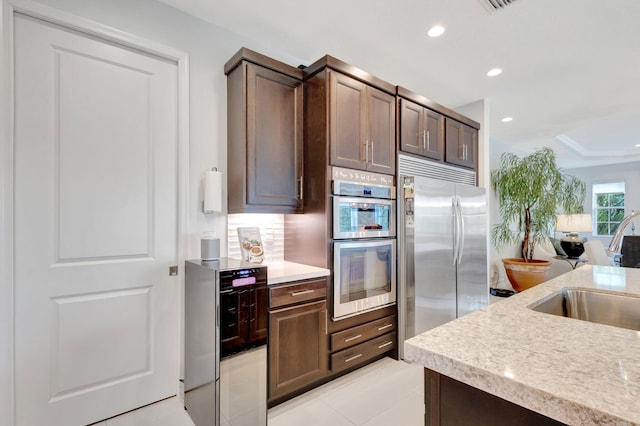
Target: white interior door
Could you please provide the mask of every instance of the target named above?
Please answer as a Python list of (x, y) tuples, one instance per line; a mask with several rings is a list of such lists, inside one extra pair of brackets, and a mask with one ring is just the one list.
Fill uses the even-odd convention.
[(177, 63), (16, 13), (14, 39), (15, 65), (15, 342), (16, 425), (76, 425), (94, 422), (175, 394), (179, 375), (179, 278), (169, 276), (169, 266), (177, 263)]

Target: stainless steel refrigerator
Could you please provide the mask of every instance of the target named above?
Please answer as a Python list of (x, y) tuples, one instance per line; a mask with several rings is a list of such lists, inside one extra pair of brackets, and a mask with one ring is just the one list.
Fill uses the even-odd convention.
[[(487, 271), (487, 213), (485, 189), (470, 185), (419, 176), (401, 176), (398, 181), (399, 193), (398, 207), (399, 253), (399, 290), (400, 342), (487, 305), (489, 289)], [(400, 343), (400, 355), (403, 356), (403, 345)]]

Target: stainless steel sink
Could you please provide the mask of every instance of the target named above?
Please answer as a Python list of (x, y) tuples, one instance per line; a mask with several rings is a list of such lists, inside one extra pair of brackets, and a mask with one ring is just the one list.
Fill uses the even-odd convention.
[(565, 288), (529, 306), (532, 310), (555, 315), (640, 331), (640, 297), (623, 293), (605, 292), (596, 290), (575, 288)]

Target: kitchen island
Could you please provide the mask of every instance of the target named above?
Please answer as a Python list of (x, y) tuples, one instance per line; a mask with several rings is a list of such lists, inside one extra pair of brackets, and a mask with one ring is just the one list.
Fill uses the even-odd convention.
[[(535, 417), (539, 413), (550, 423), (557, 421), (571, 425), (604, 424), (640, 424), (640, 335), (638, 331), (568, 318), (534, 311), (529, 306), (565, 287), (592, 288), (607, 292), (617, 292), (640, 296), (640, 269), (585, 265), (540, 285), (405, 341), (405, 360), (425, 366), (426, 424), (446, 423), (446, 413), (439, 410), (475, 410), (473, 399), (465, 402), (457, 398), (456, 408), (439, 398), (455, 395), (471, 395), (471, 399), (478, 397), (482, 409), (506, 417), (513, 406)], [(463, 389), (462, 394), (440, 389), (440, 383), (450, 383), (453, 389)]]

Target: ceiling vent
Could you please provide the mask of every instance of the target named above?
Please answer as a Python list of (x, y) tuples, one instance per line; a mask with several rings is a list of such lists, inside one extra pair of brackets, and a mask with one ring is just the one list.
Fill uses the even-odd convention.
[(491, 13), (502, 9), (516, 1), (517, 0), (479, 0), (487, 10)]

